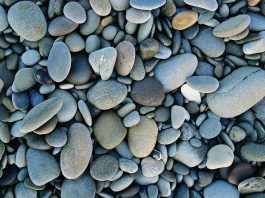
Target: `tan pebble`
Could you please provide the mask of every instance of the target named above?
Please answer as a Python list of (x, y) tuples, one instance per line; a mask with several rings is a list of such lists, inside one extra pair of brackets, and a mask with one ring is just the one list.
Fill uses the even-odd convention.
[(189, 27), (190, 27), (197, 22), (198, 17), (198, 13), (195, 12), (190, 10), (186, 10), (181, 12), (174, 17), (172, 21), (172, 27), (177, 30), (183, 30)]
[(247, 3), (248, 1), (248, 6), (255, 6), (262, 0), (248, 0)]

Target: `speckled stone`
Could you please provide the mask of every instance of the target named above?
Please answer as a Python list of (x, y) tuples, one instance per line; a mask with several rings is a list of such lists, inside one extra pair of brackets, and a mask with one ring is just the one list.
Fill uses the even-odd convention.
[(141, 167), (142, 173), (145, 177), (152, 177), (160, 175), (164, 170), (165, 166), (165, 164), (160, 160), (155, 160), (155, 159), (151, 157), (147, 157), (143, 159), (142, 159), (141, 163)]
[(74, 22), (80, 24), (85, 22), (86, 20), (86, 13), (84, 8), (77, 2), (69, 2), (64, 6), (63, 11), (64, 15), (69, 19)]
[(89, 1), (91, 6), (96, 13), (100, 16), (106, 16), (110, 13), (111, 9), (111, 4), (109, 0), (91, 0)]

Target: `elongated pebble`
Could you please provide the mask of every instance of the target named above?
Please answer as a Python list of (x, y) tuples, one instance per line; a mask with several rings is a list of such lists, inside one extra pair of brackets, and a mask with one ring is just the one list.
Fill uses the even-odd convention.
[(78, 108), (84, 119), (87, 125), (90, 126), (92, 125), (92, 119), (91, 114), (87, 105), (83, 100), (79, 100), (78, 103)]
[(174, 105), (171, 109), (171, 124), (174, 129), (179, 129), (184, 122), (185, 118), (186, 112), (185, 108), (184, 108), (180, 106)]

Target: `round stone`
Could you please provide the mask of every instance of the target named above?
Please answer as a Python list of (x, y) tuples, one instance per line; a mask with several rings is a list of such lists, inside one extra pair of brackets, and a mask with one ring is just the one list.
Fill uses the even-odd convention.
[(119, 166), (121, 170), (127, 173), (133, 173), (137, 172), (138, 168), (138, 165), (132, 160), (127, 159), (123, 158), (119, 158)]
[(12, 103), (16, 109), (23, 110), (24, 108), (24, 110), (28, 108), (29, 104), (29, 98), (26, 92), (21, 92), (17, 93), (13, 93), (12, 96)]
[(91, 65), (93, 69), (96, 74), (100, 75), (102, 80), (108, 80), (110, 77), (113, 71), (115, 64), (117, 56), (117, 52), (115, 48), (111, 47), (107, 47), (90, 53), (89, 58), (89, 62)]
[(126, 127), (130, 127), (134, 126), (140, 122), (140, 117), (138, 112), (136, 111), (132, 111), (132, 112), (125, 116), (123, 120), (124, 126)]
[(164, 170), (165, 166), (165, 164), (160, 160), (155, 160), (155, 159), (151, 157), (147, 157), (143, 159), (142, 159), (141, 163), (141, 167), (142, 173), (145, 177), (152, 177), (160, 175)]
[(104, 155), (97, 157), (92, 163), (90, 166), (90, 173), (93, 178), (98, 181), (105, 181), (110, 179), (117, 173), (119, 166), (118, 162), (116, 158), (110, 155)]
[(66, 17), (72, 21), (78, 24), (84, 23), (86, 20), (86, 13), (84, 8), (77, 2), (72, 2), (74, 1), (66, 3), (63, 9), (63, 12)]
[(191, 10), (185, 10), (175, 15), (172, 21), (172, 27), (176, 30), (182, 30), (186, 29), (190, 27), (196, 23), (198, 19), (198, 13)]
[(213, 29), (213, 34), (217, 37), (229, 37), (233, 36), (242, 32), (249, 26), (251, 19), (249, 15), (245, 14), (241, 14), (234, 17), (230, 18), (218, 25)]
[(214, 118), (209, 118), (207, 119), (200, 125), (199, 132), (202, 137), (206, 139), (210, 139), (214, 138), (219, 135), (219, 134), (221, 131), (222, 127), (221, 123), (218, 119)]
[(186, 79), (186, 82), (189, 86), (190, 87), (198, 91), (198, 92), (205, 93), (211, 93), (215, 91), (216, 91), (219, 86), (219, 82), (216, 78), (209, 76), (191, 76)]
[(37, 41), (41, 39), (45, 36), (47, 29), (47, 23), (43, 14), (41, 10), (35, 3), (28, 1), (21, 1), (16, 3), (9, 8), (8, 15), (8, 21), (13, 30), (20, 36), (24, 39), (31, 41)]
[(127, 76), (131, 71), (133, 67), (135, 59), (135, 49), (132, 43), (128, 41), (123, 41), (119, 43), (116, 48), (117, 52), (117, 58), (115, 66), (115, 68), (118, 74), (122, 76)]
[(68, 34), (65, 39), (65, 43), (68, 47), (71, 52), (78, 52), (82, 51), (85, 47), (85, 42), (81, 35), (75, 32), (71, 32), (73, 33)]
[(7, 17), (7, 14), (4, 8), (0, 5), (0, 19), (1, 17), (0, 26), (0, 32), (4, 31), (8, 26), (9, 25)]
[(109, 0), (91, 0), (89, 1), (92, 8), (99, 16), (107, 16), (111, 11), (111, 4)]
[(132, 89), (130, 93), (133, 100), (139, 104), (147, 106), (160, 106), (165, 97), (165, 93), (164, 92), (163, 87), (160, 82), (153, 78), (147, 77), (149, 78), (144, 78), (143, 80), (135, 82), (132, 87)]
[(66, 144), (67, 140), (67, 129), (62, 127), (60, 128), (55, 129), (52, 133), (47, 134), (45, 137), (45, 139), (50, 146), (55, 147), (62, 147)]
[(151, 18), (151, 12), (146, 10), (141, 10), (133, 8), (129, 8), (131, 9), (126, 10), (126, 17), (127, 21), (135, 24), (140, 24), (144, 23)]
[(130, 128), (129, 129), (128, 140), (128, 144), (130, 149), (132, 153), (135, 157), (142, 158), (147, 156), (151, 153), (155, 146), (157, 138), (158, 133), (158, 129), (155, 121), (144, 116), (140, 116), (140, 122), (136, 125)]
[(61, 42), (55, 42), (52, 47), (48, 57), (48, 72), (51, 78), (56, 82), (61, 82), (66, 78), (70, 71), (71, 65), (71, 55), (69, 49), (65, 43)]
[(77, 178), (84, 172), (88, 165), (91, 157), (93, 148), (93, 144), (91, 139), (90, 134), (86, 126), (80, 123), (76, 123), (70, 126), (69, 130), (66, 144), (62, 149), (60, 155), (60, 165), (62, 173), (67, 179), (75, 179)]
[(97, 119), (94, 125), (93, 132), (94, 135), (97, 140), (102, 147), (106, 149), (112, 149), (114, 148), (122, 142), (125, 137), (127, 133), (127, 129), (126, 128), (123, 124), (120, 118), (115, 112), (111, 111), (104, 111)]
[(41, 58), (39, 52), (36, 50), (28, 50), (22, 54), (21, 58), (22, 62), (26, 65), (31, 66), (37, 63), (40, 59)]
[(213, 198), (211, 197), (220, 198), (226, 197), (233, 198), (239, 198), (240, 196), (240, 194), (236, 187), (232, 185), (225, 181), (221, 180), (216, 180), (205, 188), (203, 192), (205, 198)]
[(128, 175), (123, 175), (122, 177), (112, 182), (111, 181), (110, 188), (111, 190), (115, 192), (119, 192), (126, 189), (127, 188), (131, 185), (134, 180), (134, 178)]
[(85, 173), (80, 177), (76, 179), (73, 180), (65, 179), (62, 184), (61, 191), (61, 197), (64, 198), (71, 198), (75, 197), (82, 198), (95, 197), (96, 191), (96, 185), (94, 181), (89, 175)]
[(34, 69), (32, 68), (24, 68), (22, 69), (21, 69), (16, 73), (14, 81), (12, 86), (12, 90), (14, 91), (21, 92), (26, 90), (32, 87), (36, 84), (36, 81), (34, 75)]
[(58, 177), (60, 174), (60, 168), (56, 159), (51, 155), (48, 152), (29, 148), (27, 152), (26, 158), (27, 160), (27, 167), (31, 181), (36, 185), (39, 186), (44, 185)]
[(122, 11), (126, 10), (129, 6), (129, 0), (110, 0), (110, 2), (112, 6), (113, 9), (117, 11)]
[[(265, 87), (261, 85), (265, 82), (265, 71), (259, 68), (244, 66), (246, 67), (241, 67), (230, 74), (220, 81), (220, 85), (218, 89), (213, 93), (207, 95), (207, 101), (208, 105), (212, 112), (221, 117), (227, 118), (236, 116), (241, 114), (249, 109), (262, 99), (265, 95)], [(251, 97), (248, 96), (251, 95)], [(244, 98), (244, 100), (241, 99)]]
[(87, 94), (87, 98), (89, 102), (98, 108), (104, 110), (110, 109), (116, 106), (122, 102), (125, 98), (127, 94), (127, 86), (115, 80), (108, 80), (106, 81), (98, 81), (93, 87), (88, 90)]
[(58, 123), (59, 122), (67, 122), (71, 120), (75, 115), (77, 110), (77, 103), (74, 97), (68, 92), (64, 90), (58, 89), (57, 89), (48, 97), (51, 98), (58, 98), (62, 99), (63, 103), (62, 107), (61, 108), (57, 114)]
[(166, 3), (166, 0), (151, 0), (153, 1), (145, 0), (130, 0), (130, 5), (135, 8), (137, 9), (144, 10), (151, 10), (156, 9), (162, 6)]
[(181, 127), (185, 120), (186, 114), (186, 110), (182, 106), (174, 105), (171, 109), (171, 124), (174, 129), (179, 129)]
[(63, 36), (68, 34), (72, 32), (76, 29), (77, 29), (78, 25), (78, 24), (70, 20), (64, 16), (60, 16), (55, 18), (49, 23), (48, 31), (50, 35), (55, 36)]
[(99, 36), (95, 35), (91, 35), (89, 36), (88, 36), (86, 40), (86, 44), (85, 49), (87, 53), (90, 53), (95, 51), (99, 49), (100, 47), (100, 40)]
[(22, 132), (27, 133), (32, 131), (40, 127), (48, 121), (54, 116), (55, 116), (58, 111), (59, 111), (63, 104), (63, 100), (59, 98), (53, 98), (46, 100), (38, 105), (31, 109), (24, 118), (22, 122), (22, 126), (20, 128)]
[(249, 143), (242, 145), (240, 152), (241, 154), (246, 160), (260, 162), (264, 162), (265, 160), (265, 145), (261, 144)]
[(152, 58), (158, 53), (159, 49), (160, 46), (158, 41), (152, 38), (148, 38), (146, 39), (140, 43), (139, 52), (140, 50), (140, 55), (143, 60), (147, 60)]
[(230, 131), (229, 134), (230, 139), (235, 142), (239, 142), (243, 140), (246, 136), (246, 132), (241, 128), (237, 126), (233, 126)]
[(179, 87), (185, 82), (186, 78), (192, 75), (195, 71), (197, 67), (198, 61), (196, 56), (192, 54), (186, 53), (188, 54), (183, 54), (175, 56), (173, 56), (166, 60), (160, 61), (156, 66), (154, 72), (156, 79), (160, 81), (164, 88), (165, 92), (169, 92)]
[(174, 129), (175, 128), (171, 128), (163, 130), (158, 133), (158, 138), (157, 140), (159, 144), (168, 145), (173, 143), (177, 141), (177, 140), (180, 136), (181, 134), (180, 130)]
[(218, 4), (216, 0), (184, 0), (185, 3), (189, 5), (205, 9), (205, 10), (214, 11), (218, 8)]

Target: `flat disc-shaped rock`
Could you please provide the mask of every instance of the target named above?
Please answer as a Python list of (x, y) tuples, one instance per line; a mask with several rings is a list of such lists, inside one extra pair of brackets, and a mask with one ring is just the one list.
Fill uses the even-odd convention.
[(127, 133), (127, 129), (126, 128), (123, 124), (120, 118), (115, 112), (111, 111), (104, 111), (97, 119), (94, 125), (93, 132), (96, 138), (100, 145), (106, 149), (112, 149), (114, 148), (122, 142), (125, 137)]
[(138, 103), (142, 105), (151, 106), (157, 106), (161, 104), (164, 99), (165, 95), (163, 87), (161, 83), (154, 78), (147, 77), (149, 78), (145, 78), (141, 81), (138, 81), (133, 84), (132, 89), (130, 93), (133, 100)]
[(109, 79), (113, 71), (115, 64), (117, 56), (117, 52), (115, 48), (111, 47), (107, 47), (93, 52), (89, 55), (89, 62), (91, 65), (95, 73), (100, 75), (102, 80), (106, 80)]
[(115, 67), (116, 70), (119, 75), (124, 76), (128, 75), (132, 69), (135, 59), (135, 49), (132, 43), (128, 41), (123, 41), (119, 43), (116, 48), (117, 52), (117, 58), (116, 62)]
[(59, 98), (51, 98), (39, 104), (30, 110), (24, 118), (22, 122), (22, 126), (21, 126), (20, 130), (25, 133), (30, 132), (38, 128), (44, 124), (48, 121), (54, 116), (56, 115), (56, 114), (61, 108), (63, 104), (63, 100)]
[(127, 86), (115, 80), (108, 80), (106, 81), (98, 81), (96, 85), (89, 89), (87, 93), (87, 98), (89, 102), (98, 108), (104, 110), (110, 109), (116, 106), (122, 102), (125, 98), (127, 94)]
[(197, 67), (198, 61), (196, 56), (192, 54), (188, 53), (187, 54), (183, 54), (175, 56), (170, 57), (169, 59), (165, 60), (162, 61), (157, 64), (154, 70), (155, 77), (160, 81), (164, 88), (165, 92), (169, 92), (179, 87), (185, 82), (186, 78), (192, 75), (195, 71)]
[(128, 140), (128, 144), (130, 149), (132, 153), (135, 157), (142, 158), (147, 156), (151, 153), (155, 146), (158, 134), (158, 129), (156, 123), (153, 119), (146, 118), (145, 116), (141, 116), (140, 118), (140, 122), (136, 125), (130, 128), (129, 129)]
[(213, 30), (213, 34), (218, 37), (229, 37), (233, 36), (242, 32), (249, 26), (251, 19), (247, 14), (242, 14), (228, 19), (215, 27)]
[(119, 168), (119, 166), (118, 162), (116, 158), (110, 155), (103, 155), (98, 157), (93, 161), (93, 162), (90, 167), (90, 173), (93, 178), (98, 181), (105, 181), (111, 179), (117, 172)]
[(48, 72), (51, 78), (56, 82), (61, 82), (66, 78), (69, 73), (71, 66), (71, 55), (69, 50), (66, 44), (62, 42), (57, 42), (55, 43), (54, 43), (49, 54), (48, 59)]
[(162, 6), (166, 3), (166, 0), (151, 0), (153, 1), (145, 0), (130, 0), (130, 5), (135, 8), (142, 10), (152, 10), (158, 8)]
[(48, 152), (29, 148), (27, 152), (26, 158), (27, 160), (27, 167), (31, 181), (36, 185), (39, 186), (44, 185), (58, 177), (60, 174), (60, 168), (58, 163), (54, 156), (50, 155)]
[(89, 131), (85, 125), (78, 123), (74, 123), (69, 129), (68, 136), (66, 145), (63, 147), (60, 156), (60, 165), (62, 172), (63, 175), (68, 179), (74, 179), (78, 177), (84, 172), (88, 165), (91, 157), (93, 147), (92, 142)]
[(226, 118), (238, 116), (249, 109), (261, 100), (265, 95), (265, 86), (263, 86), (265, 82), (265, 71), (259, 68), (245, 66), (247, 67), (242, 67), (234, 71), (218, 83), (220, 83), (219, 87), (216, 91), (212, 93), (207, 95), (207, 102), (210, 109), (218, 116)]
[(21, 1), (11, 6), (8, 12), (8, 21), (13, 30), (20, 36), (25, 39), (31, 41), (37, 41), (41, 39), (45, 36), (47, 29), (47, 23), (43, 14), (41, 10), (35, 3), (28, 1)]
[(75, 198), (73, 197), (80, 198), (90, 198), (95, 197), (96, 190), (96, 186), (94, 181), (88, 174), (84, 173), (81, 177), (78, 178), (73, 180), (65, 179), (62, 184), (61, 193), (61, 197), (64, 198)]

